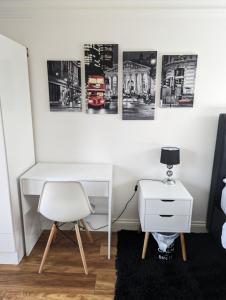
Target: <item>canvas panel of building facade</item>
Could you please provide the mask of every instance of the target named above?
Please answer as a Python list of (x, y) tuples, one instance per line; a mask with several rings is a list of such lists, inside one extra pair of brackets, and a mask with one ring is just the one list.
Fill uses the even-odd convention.
[(81, 65), (80, 61), (54, 61), (50, 60), (47, 61), (48, 75), (49, 95), (50, 109), (52, 111), (82, 111), (81, 90)]
[(162, 69), (161, 92), (161, 107), (193, 107), (194, 97), (195, 81), (196, 75), (197, 61), (198, 55), (163, 55), (162, 62)]
[(155, 111), (155, 97), (156, 75), (157, 55), (157, 51), (135, 51), (131, 52), (125, 51), (127, 52), (123, 52), (123, 97), (122, 120), (153, 120)]
[(118, 113), (118, 44), (84, 44), (85, 58), (85, 71), (86, 93), (86, 107), (87, 113), (96, 114), (114, 114)]

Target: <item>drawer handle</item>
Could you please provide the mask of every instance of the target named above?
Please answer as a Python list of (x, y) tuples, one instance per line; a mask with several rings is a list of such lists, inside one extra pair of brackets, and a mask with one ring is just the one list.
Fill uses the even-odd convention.
[(166, 202), (174, 202), (176, 200), (166, 199), (161, 199), (161, 201)]
[(173, 215), (158, 215), (161, 217), (173, 217)]

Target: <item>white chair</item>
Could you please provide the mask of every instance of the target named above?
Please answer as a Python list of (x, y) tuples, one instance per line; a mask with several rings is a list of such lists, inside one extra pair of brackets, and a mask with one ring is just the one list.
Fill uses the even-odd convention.
[(41, 194), (39, 202), (38, 211), (45, 217), (55, 222), (52, 226), (48, 240), (42, 259), (41, 264), (39, 269), (39, 273), (41, 273), (51, 245), (52, 241), (56, 238), (57, 230), (57, 222), (76, 222), (75, 226), (75, 230), (77, 238), (82, 261), (85, 272), (85, 274), (88, 274), (88, 271), (79, 228), (79, 220), (85, 229), (88, 236), (91, 242), (93, 241), (90, 233), (83, 218), (84, 218), (94, 212), (90, 204), (88, 197), (85, 192), (81, 183), (77, 182), (60, 181), (54, 182), (50, 181), (45, 183)]

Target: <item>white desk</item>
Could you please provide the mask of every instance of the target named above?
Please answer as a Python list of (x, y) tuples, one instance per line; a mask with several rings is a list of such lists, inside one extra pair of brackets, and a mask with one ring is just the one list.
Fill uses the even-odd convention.
[(37, 210), (38, 203), (37, 198), (31, 196), (40, 196), (45, 181), (80, 181), (84, 187), (89, 197), (104, 197), (108, 199), (108, 257), (110, 260), (111, 250), (111, 227), (112, 193), (112, 177), (113, 167), (111, 164), (97, 163), (39, 163), (35, 165), (20, 177), (21, 196), (23, 217), (25, 247), (26, 255), (29, 255), (34, 246), (38, 240), (42, 232), (40, 216)]

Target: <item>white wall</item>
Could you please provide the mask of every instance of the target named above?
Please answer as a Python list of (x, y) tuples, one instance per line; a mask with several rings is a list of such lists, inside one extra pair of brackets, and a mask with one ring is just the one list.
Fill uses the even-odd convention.
[[(21, 7), (17, 1), (7, 0), (0, 3), (0, 32), (29, 47), (30, 60), (30, 75), (36, 151), (38, 161), (68, 161), (111, 162), (115, 165), (113, 198), (114, 202), (114, 215), (117, 216), (132, 192), (136, 179), (144, 177), (164, 177), (165, 167), (159, 163), (160, 149), (164, 144), (181, 147), (181, 164), (175, 168), (177, 177), (181, 179), (194, 197), (193, 221), (205, 222), (218, 118), (219, 113), (226, 112), (226, 41), (225, 37), (226, 19), (226, 9), (214, 8), (214, 1), (207, 1), (208, 7), (194, 8), (203, 6), (203, 1), (190, 2), (184, 0), (185, 7), (177, 8), (177, 1), (172, 1), (174, 8), (162, 1), (157, 9), (154, 1), (142, 1), (143, 8), (137, 8), (139, 1), (122, 1), (115, 4), (111, 1), (96, 1), (96, 10), (93, 1), (69, 1), (57, 1), (54, 9), (52, 0), (38, 1), (40, 5), (31, 1), (21, 1)], [(88, 115), (84, 113), (49, 112), (46, 59), (83, 59), (83, 44), (89, 42), (119, 43), (119, 115)], [(121, 102), (122, 54), (122, 50), (158, 50), (156, 105), (155, 121), (121, 121)], [(192, 53), (198, 54), (198, 64), (194, 108), (163, 109), (159, 107), (159, 98), (161, 63), (161, 54)], [(133, 220), (137, 219), (137, 204), (135, 200), (129, 207), (123, 218)], [(83, 92), (84, 101), (84, 67), (82, 63)], [(221, 1), (222, 8), (225, 1)]]

